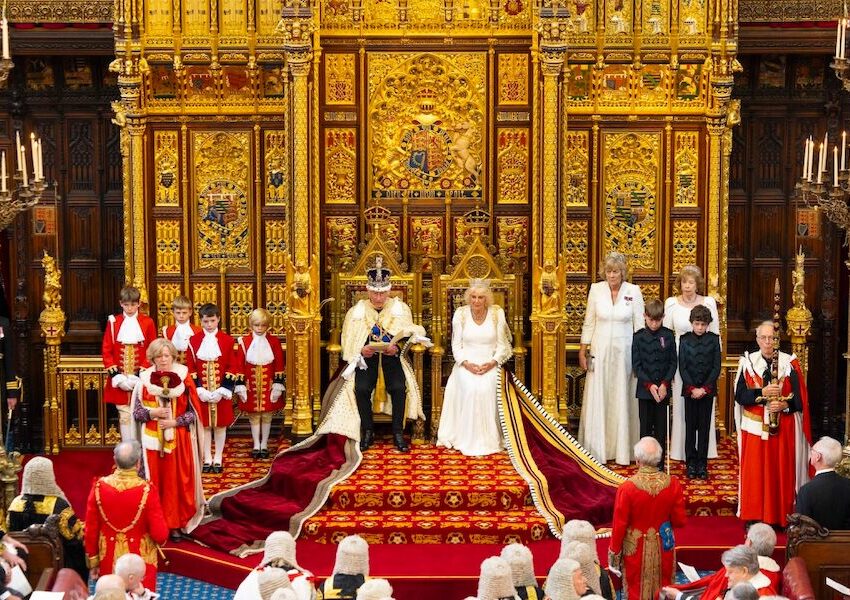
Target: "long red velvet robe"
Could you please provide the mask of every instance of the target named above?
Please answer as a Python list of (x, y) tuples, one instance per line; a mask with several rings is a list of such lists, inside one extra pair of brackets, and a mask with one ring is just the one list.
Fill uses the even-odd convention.
[(683, 490), (678, 480), (652, 467), (641, 466), (638, 473), (622, 484), (617, 491), (614, 506), (610, 552), (623, 555), (624, 596), (630, 600), (655, 600), (661, 587), (671, 584), (674, 565), (674, 548), (664, 551), (659, 534), (660, 526), (667, 521), (675, 528), (685, 526), (686, 518)]
[[(142, 425), (141, 442), (145, 450), (145, 466), (148, 479), (155, 485), (158, 491), (165, 520), (170, 529), (191, 529), (199, 523), (203, 515), (204, 500), (201, 479), (198, 427), (197, 423), (200, 406), (195, 387), (184, 365), (174, 364), (174, 371), (183, 376), (184, 391), (171, 400), (172, 413), (176, 418), (188, 412), (194, 413), (196, 421), (188, 426), (178, 426), (174, 428), (174, 439), (169, 441), (160, 436), (156, 419), (148, 421)], [(163, 389), (150, 384), (150, 371), (143, 371), (140, 376), (144, 385), (141, 389), (140, 402), (147, 409), (160, 407), (156, 394)], [(165, 448), (160, 457), (160, 447)]]
[(155, 486), (140, 478), (134, 469), (118, 469), (111, 475), (98, 479), (92, 487), (87, 503), (85, 536), (84, 541), (89, 567), (99, 566), (101, 575), (113, 573), (114, 560), (126, 553), (138, 553), (148, 565), (143, 582), (146, 588), (155, 591), (157, 564), (157, 545), (165, 542), (169, 532)]
[[(703, 590), (700, 596), (700, 600), (712, 600), (718, 597), (722, 598), (728, 586), (728, 580), (726, 574), (725, 567), (721, 566), (717, 571), (698, 580), (684, 584), (669, 586), (675, 589), (684, 592)], [(759, 556), (760, 572), (767, 577), (770, 583), (770, 589), (780, 590), (781, 572), (777, 563), (770, 557)]]
[[(224, 387), (232, 392), (241, 376), (241, 370), (237, 344), (233, 337), (221, 331), (216, 334), (221, 354), (215, 361), (204, 361), (197, 358), (197, 354), (206, 333), (202, 331), (190, 339), (188, 349), (186, 353), (186, 364), (196, 386), (205, 388), (209, 392), (214, 392), (220, 387)], [(200, 416), (203, 427), (229, 427), (234, 421), (233, 399), (222, 398), (218, 403), (211, 403), (201, 402)]]
[(274, 358), (271, 363), (264, 365), (254, 365), (247, 362), (246, 356), (254, 337), (251, 333), (239, 339), (240, 357), (242, 361), (242, 370), (247, 391), (247, 401), (237, 403), (243, 411), (254, 413), (270, 412), (283, 408), (283, 396), (275, 402), (271, 402), (272, 385), (276, 383), (283, 384), (285, 363), (282, 345), (277, 337), (266, 333)]
[(102, 355), (103, 363), (108, 375), (104, 388), (104, 402), (119, 405), (125, 405), (129, 404), (131, 392), (113, 387), (111, 377), (119, 373), (127, 375), (137, 374), (140, 369), (150, 366), (146, 356), (147, 349), (151, 342), (157, 337), (156, 327), (151, 317), (138, 313), (138, 322), (144, 337), (144, 341), (131, 347), (125, 345), (117, 341), (118, 333), (125, 317), (123, 313), (116, 316), (110, 316), (102, 341)]
[[(808, 412), (808, 400), (804, 377), (796, 357), (780, 353), (779, 377), (786, 371), (781, 390), (782, 396), (795, 395), (791, 402), (798, 410), (780, 415), (778, 434), (770, 435), (765, 424), (765, 404), (745, 404), (750, 396), (759, 397), (764, 383), (761, 376), (759, 354), (747, 355), (741, 359), (736, 385), (737, 412), (741, 415), (739, 419), (740, 471), (739, 518), (746, 521), (760, 521), (770, 524), (787, 526), (787, 515), (793, 513), (797, 489), (807, 480), (807, 450), (811, 440)], [(756, 368), (747, 368), (755, 362)]]

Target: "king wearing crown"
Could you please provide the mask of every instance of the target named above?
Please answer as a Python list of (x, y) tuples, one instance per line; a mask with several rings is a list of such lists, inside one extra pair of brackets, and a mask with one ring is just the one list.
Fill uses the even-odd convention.
[(423, 326), (413, 324), (411, 310), (402, 299), (390, 296), (391, 287), (390, 270), (384, 267), (382, 257), (378, 255), (374, 268), (367, 270), (367, 298), (360, 300), (346, 312), (341, 334), (342, 356), (344, 361), (356, 366), (354, 378), (354, 393), (360, 418), (360, 449), (365, 452), (374, 442), (373, 417), (373, 394), (383, 387), (390, 399), (389, 407), (384, 406), (383, 411), (392, 414), (392, 428), (395, 446), (401, 452), (410, 451), (403, 434), (406, 418), (416, 419), (422, 415), (421, 398), (412, 367), (401, 351), (405, 341), (427, 341)]

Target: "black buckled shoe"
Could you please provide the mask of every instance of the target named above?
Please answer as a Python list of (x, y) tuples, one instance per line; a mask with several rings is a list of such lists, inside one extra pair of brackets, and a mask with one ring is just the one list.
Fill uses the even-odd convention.
[(179, 542), (183, 540), (183, 536), (179, 529), (172, 529), (169, 534), (169, 541), (173, 543)]
[(212, 471), (212, 465), (208, 463), (204, 463), (202, 470), (203, 473), (211, 473)]
[(263, 459), (268, 459), (269, 457), (269, 450), (267, 449), (262, 449), (258, 452), (260, 452), (260, 458)]
[(212, 466), (212, 472), (218, 474), (222, 473), (223, 472), (223, 468), (221, 464), (217, 463)]
[(254, 448), (251, 452), (251, 458), (256, 459), (260, 458), (261, 454), (261, 453), (260, 449)]
[(360, 444), (360, 448), (361, 452), (368, 450), (374, 443), (374, 434), (373, 430), (367, 430), (362, 433)]
[(405, 440), (403, 434), (394, 434), (394, 442), (396, 447), (398, 451), (405, 453), (411, 451)]

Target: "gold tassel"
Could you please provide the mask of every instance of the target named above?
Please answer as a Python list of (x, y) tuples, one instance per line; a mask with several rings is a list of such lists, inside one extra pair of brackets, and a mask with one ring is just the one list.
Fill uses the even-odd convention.
[(373, 399), (373, 412), (382, 412), (387, 399), (387, 395), (384, 376), (382, 366), (382, 354), (379, 353), (378, 372), (379, 370), (377, 382), (374, 392)]

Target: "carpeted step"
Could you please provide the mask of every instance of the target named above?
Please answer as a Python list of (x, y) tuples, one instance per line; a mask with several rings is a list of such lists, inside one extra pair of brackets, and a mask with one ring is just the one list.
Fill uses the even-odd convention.
[(398, 511), (376, 510), (345, 511), (325, 510), (308, 520), (302, 530), (300, 539), (323, 543), (336, 543), (345, 536), (357, 533), (371, 544), (506, 544), (516, 542), (525, 544), (551, 537), (547, 524), (532, 507), (521, 510), (502, 511), (498, 510), (457, 511), (437, 510), (404, 510)]
[(335, 486), (331, 493), (327, 507), (333, 510), (416, 510), (425, 509), (454, 511), (467, 510), (489, 510), (516, 511), (532, 505), (529, 488), (512, 466), (506, 452), (483, 457), (465, 457), (454, 451), (430, 446), (414, 446), (411, 454), (400, 454), (388, 440), (380, 440), (366, 453), (356, 474), (347, 481)]

